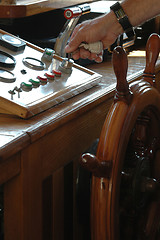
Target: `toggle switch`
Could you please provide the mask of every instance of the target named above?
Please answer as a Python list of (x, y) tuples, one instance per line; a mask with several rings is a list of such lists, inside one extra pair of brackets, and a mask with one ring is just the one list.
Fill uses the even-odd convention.
[(19, 86), (19, 89), (17, 86), (13, 89), (18, 92), (18, 98), (20, 98), (20, 92), (22, 92), (22, 90)]
[(50, 62), (51, 61), (52, 61), (54, 53), (55, 53), (55, 51), (49, 48), (45, 48), (44, 52), (41, 59), (42, 61), (46, 61), (45, 60)]
[(16, 94), (14, 88), (13, 90), (9, 90), (8, 93), (11, 94), (11, 100), (13, 100), (13, 95), (15, 95)]

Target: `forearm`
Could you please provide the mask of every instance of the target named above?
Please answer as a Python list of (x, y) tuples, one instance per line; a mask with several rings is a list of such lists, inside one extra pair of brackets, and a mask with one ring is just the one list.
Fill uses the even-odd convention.
[(126, 0), (122, 2), (121, 5), (122, 6), (130, 21), (133, 26), (137, 26), (154, 17), (160, 14), (160, 0)]
[[(78, 48), (81, 42), (85, 42), (90, 43), (100, 41), (103, 43), (103, 48), (106, 49), (114, 43), (118, 36), (122, 34), (124, 30), (119, 22), (116, 17), (115, 13), (111, 10), (110, 12), (105, 14), (102, 16), (92, 20), (86, 21), (83, 23), (78, 25), (75, 29), (68, 45), (66, 48), (66, 52), (73, 52), (77, 50), (73, 55), (75, 59), (82, 58), (97, 59), (97, 56), (90, 53), (82, 48)], [(133, 27), (140, 25), (146, 21), (160, 14), (160, 0), (122, 0), (121, 5), (127, 15), (129, 20)], [(99, 61), (103, 60), (101, 55), (98, 60)]]

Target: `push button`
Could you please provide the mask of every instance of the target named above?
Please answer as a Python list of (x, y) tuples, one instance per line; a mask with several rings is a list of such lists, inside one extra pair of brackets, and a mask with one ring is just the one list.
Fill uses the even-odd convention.
[(38, 79), (29, 79), (29, 82), (31, 82), (33, 86), (38, 87), (40, 84), (40, 80)]
[(53, 74), (55, 74), (55, 76), (61, 77), (61, 73), (62, 74), (60, 70), (52, 70)]
[(32, 89), (32, 83), (28, 82), (22, 82), (20, 86), (21, 86), (22, 90), (27, 91), (33, 90)]
[(37, 77), (40, 81), (42, 83), (47, 83), (47, 78), (46, 77), (38, 76)]
[(51, 73), (52, 74), (46, 73), (45, 72), (45, 76), (50, 80), (54, 80), (55, 75)]

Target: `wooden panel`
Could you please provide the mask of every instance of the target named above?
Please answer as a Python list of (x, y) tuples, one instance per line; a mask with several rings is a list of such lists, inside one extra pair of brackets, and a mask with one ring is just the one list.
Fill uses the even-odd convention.
[(53, 173), (52, 179), (53, 183), (53, 206), (52, 210), (53, 216), (53, 223), (52, 227), (53, 233), (52, 239), (57, 240), (63, 240), (64, 238), (64, 168), (62, 168)]
[[(50, 134), (46, 135), (45, 139), (41, 137), (39, 145), (44, 146), (46, 147), (39, 150), (41, 156), (45, 156), (43, 163), (43, 174), (44, 178), (52, 173), (54, 170), (59, 168), (70, 162), (72, 158), (73, 159), (77, 158), (81, 152), (88, 148), (91, 143), (99, 136), (103, 123), (109, 107), (112, 101), (112, 99), (106, 103), (102, 104), (101, 107), (95, 108), (91, 111), (86, 112), (85, 117), (84, 115), (80, 116), (76, 119), (76, 118), (68, 123), (63, 125), (59, 128), (54, 131)], [(36, 146), (39, 142), (35, 142), (35, 146)], [(53, 157), (54, 154), (54, 159)]]
[[(87, 2), (92, 2), (92, 0), (87, 0), (89, 1), (83, 0), (33, 0), (35, 1), (29, 0), (8, 0), (4, 0), (1, 2), (0, 9), (0, 14), (1, 18), (17, 18), (34, 15), (37, 14), (44, 12), (50, 11), (56, 9), (74, 5), (81, 4)], [(7, 3), (10, 2), (10, 4)]]
[(53, 173), (53, 175), (49, 176), (45, 179), (43, 181), (43, 185), (42, 183), (43, 189), (43, 197), (42, 195), (43, 201), (43, 239), (52, 240), (52, 239), (57, 240), (63, 240), (64, 238), (64, 168), (60, 168)]
[[(3, 130), (1, 130), (0, 139), (0, 150), (1, 148), (0, 155), (0, 164), (7, 164), (7, 162), (4, 163), (4, 158), (5, 160), (7, 159), (14, 156), (14, 154), (15, 154), (23, 149), (28, 145), (29, 145), (30, 141), (29, 136), (26, 134), (19, 134), (18, 135), (19, 131), (17, 131), (17, 136), (16, 133), (16, 129), (13, 129), (14, 133), (11, 131), (13, 130), (7, 131), (11, 133), (9, 133), (5, 132), (5, 134)], [(5, 125), (7, 125), (6, 123)]]
[(5, 234), (5, 240), (29, 240), (27, 239), (33, 240), (37, 239), (42, 240), (42, 183), (41, 158), (35, 158), (37, 150), (31, 152), (26, 148), (21, 155), (21, 170), (20, 174), (15, 177), (10, 181), (7, 182), (4, 187), (4, 216), (5, 228), (4, 226)]
[(12, 156), (12, 158), (0, 162), (0, 185), (6, 182), (10, 179), (14, 177), (15, 176), (20, 173), (20, 154), (16, 154), (18, 155)]
[[(13, 179), (5, 184), (5, 234), (6, 240), (24, 240), (42, 239), (44, 229), (42, 223), (42, 207), (44, 202), (42, 189), (45, 185), (43, 181), (49, 176), (54, 175), (51, 179), (50, 192), (51, 190), (52, 195), (49, 194), (52, 199), (53, 203), (52, 209), (53, 217), (50, 222), (54, 224), (53, 233), (51, 230), (51, 236), (58, 240), (63, 238), (64, 231), (63, 230), (63, 218), (64, 214), (67, 215), (67, 212), (63, 210), (63, 194), (65, 195), (66, 205), (70, 197), (73, 202), (73, 190), (67, 190), (67, 188), (73, 188), (73, 183), (67, 183), (66, 180), (70, 182), (69, 177), (73, 178), (73, 174), (68, 174), (68, 171), (65, 166), (72, 161), (72, 159), (77, 158), (81, 152), (85, 150), (88, 145), (90, 145), (99, 133), (106, 114), (106, 103), (103, 104), (103, 112), (99, 109), (94, 109), (93, 116), (89, 110), (86, 116), (86, 122), (83, 118), (83, 116), (81, 121), (75, 120), (75, 124), (71, 121), (62, 128), (58, 128), (56, 132), (55, 131), (36, 141), (22, 151), (21, 166), (21, 173)], [(70, 217), (73, 218), (73, 208), (71, 200), (70, 203), (70, 207), (68, 205), (68, 210), (70, 209)], [(73, 226), (71, 225), (66, 234), (67, 235), (72, 234)], [(98, 126), (91, 131), (97, 122), (97, 117), (100, 117)], [(89, 124), (84, 128), (83, 125)], [(65, 171), (66, 177), (63, 177)], [(67, 204), (64, 208), (67, 209)], [(66, 189), (65, 184), (68, 186)]]

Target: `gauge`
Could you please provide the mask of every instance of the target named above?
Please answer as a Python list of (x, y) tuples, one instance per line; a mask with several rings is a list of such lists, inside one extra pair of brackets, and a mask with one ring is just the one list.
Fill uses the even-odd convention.
[(0, 80), (1, 82), (10, 83), (15, 82), (16, 78), (15, 75), (11, 72), (4, 69), (0, 69)]
[(15, 67), (16, 63), (16, 62), (15, 58), (11, 55), (5, 52), (1, 51), (0, 52), (0, 66), (2, 67), (11, 68)]
[(32, 69), (37, 70), (44, 70), (45, 66), (45, 64), (41, 61), (35, 58), (29, 57), (27, 57), (22, 60), (24, 65)]
[(0, 45), (1, 45), (6, 48), (16, 52), (19, 51), (24, 50), (24, 49), (26, 45), (26, 43), (20, 39), (16, 37), (11, 36), (6, 34), (5, 34), (1, 36), (0, 39)]

